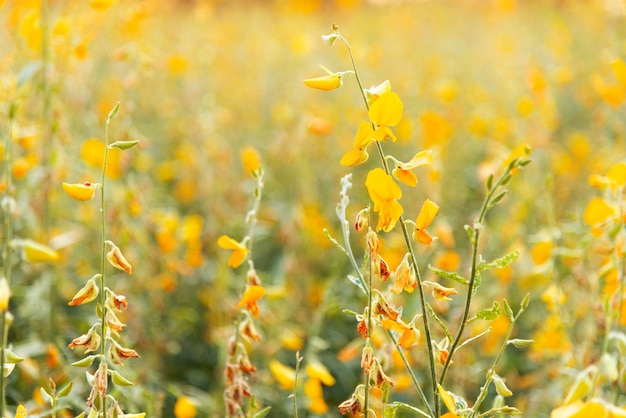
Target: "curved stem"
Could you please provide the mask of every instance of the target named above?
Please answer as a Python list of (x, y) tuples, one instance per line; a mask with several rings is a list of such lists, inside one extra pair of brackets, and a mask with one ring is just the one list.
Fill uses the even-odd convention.
[(458, 331), (449, 350), (449, 354), (443, 366), (438, 383), (443, 386), (447, 371), (451, 363), (452, 358), (461, 340), (469, 314), (473, 293), (473, 288), (475, 284), (477, 274), (478, 254), (478, 249), (483, 222), (487, 212), (490, 207), (492, 198), (505, 179), (509, 178), (511, 168), (510, 166), (501, 174), (496, 183), (492, 186), (484, 200), (479, 216), (473, 227), (472, 250), (472, 255), (470, 273), (470, 279), (468, 285), (468, 292), (463, 313)]

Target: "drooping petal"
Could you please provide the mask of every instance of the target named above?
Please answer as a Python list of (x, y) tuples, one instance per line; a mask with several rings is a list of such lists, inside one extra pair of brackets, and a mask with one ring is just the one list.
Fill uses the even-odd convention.
[(368, 153), (365, 149), (361, 150), (362, 149), (353, 149), (344, 155), (340, 161), (341, 166), (356, 166), (361, 164), (367, 161), (369, 157)]
[(314, 361), (306, 365), (306, 372), (310, 377), (319, 379), (325, 386), (333, 386), (335, 383), (335, 379), (332, 375), (324, 365), (318, 361)]
[(600, 224), (606, 221), (610, 218), (615, 216), (616, 212), (614, 208), (608, 204), (605, 200), (599, 197), (594, 197), (588, 203), (583, 214), (583, 220), (586, 224), (591, 226), (595, 225)]
[(325, 91), (328, 91), (340, 88), (343, 83), (342, 78), (338, 75), (329, 75), (325, 76), (307, 79), (302, 82), (309, 87)]
[(82, 184), (79, 183), (73, 184), (63, 182), (62, 185), (63, 190), (71, 197), (76, 200), (83, 201), (87, 201), (93, 199), (96, 190), (99, 185), (87, 182)]
[(418, 179), (416, 175), (412, 171), (404, 169), (399, 166), (397, 166), (392, 173), (394, 177), (399, 181), (411, 187), (415, 187), (418, 183)]
[(427, 200), (424, 202), (416, 220), (416, 229), (424, 229), (428, 227), (432, 222), (436, 216), (440, 207), (429, 199), (425, 199)]
[(274, 359), (269, 362), (269, 367), (271, 372), (274, 377), (278, 382), (283, 390), (292, 390), (295, 382), (295, 370), (283, 364), (277, 360)]
[(400, 163), (400, 167), (405, 170), (411, 170), (420, 166), (429, 165), (433, 163), (433, 155), (431, 150), (425, 150), (418, 153), (409, 161), (405, 163)]
[(395, 92), (389, 91), (380, 95), (372, 104), (369, 110), (369, 117), (372, 122), (378, 125), (387, 126), (394, 126), (398, 124), (402, 117), (403, 109), (403, 104), (398, 95)]
[(372, 124), (365, 121), (361, 121), (354, 141), (354, 149), (362, 149), (366, 147), (371, 143), (374, 131)]
[(369, 193), (370, 197), (375, 204), (382, 201), (389, 201), (395, 199), (400, 199), (402, 196), (402, 192), (399, 186), (395, 182), (392, 177), (385, 173), (385, 171), (380, 168), (376, 168), (369, 172), (365, 183)]

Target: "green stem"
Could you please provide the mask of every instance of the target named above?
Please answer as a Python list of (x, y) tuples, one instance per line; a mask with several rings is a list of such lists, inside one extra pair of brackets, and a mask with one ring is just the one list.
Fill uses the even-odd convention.
[[(8, 128), (5, 140), (4, 172), (5, 184), (5, 190), (3, 198), (4, 204), (4, 229), (5, 237), (3, 246), (4, 260), (4, 269), (3, 273), (9, 287), (11, 283), (12, 266), (10, 242), (13, 234), (12, 213), (13, 209), (12, 190), (13, 186), (12, 181), (12, 161), (13, 125), (17, 106), (11, 102), (9, 109), (9, 119)], [(3, 309), (0, 315), (0, 418), (4, 418), (6, 391), (6, 379), (4, 375), (5, 362), (5, 349), (7, 345), (8, 335), (6, 331), (6, 319), (7, 311)]]
[(491, 204), (491, 200), (505, 179), (509, 177), (511, 168), (509, 166), (501, 175), (497, 181), (489, 191), (484, 201), (478, 218), (473, 228), (472, 251), (472, 257), (470, 273), (470, 277), (465, 305), (459, 328), (449, 351), (449, 354), (443, 366), (439, 380), (439, 384), (443, 385), (447, 370), (449, 369), (453, 355), (458, 347), (463, 334), (468, 317), (471, 305), (473, 293), (473, 289), (477, 275), (478, 253), (478, 248), (480, 241), (480, 237), (484, 219)]
[(486, 374), (486, 379), (485, 383), (481, 388), (481, 390), (473, 407), (470, 417), (471, 418), (475, 417), (478, 413), (482, 402), (486, 399), (488, 392), (489, 385), (490, 385), (498, 363), (503, 355), (514, 328), (516, 322), (520, 316), (524, 312), (524, 308), (521, 308), (516, 315), (512, 318), (503, 343), (492, 365)]
[[(101, 180), (101, 205), (100, 209), (101, 213), (101, 239), (102, 243), (101, 252), (101, 267), (100, 288), (101, 326), (101, 331), (102, 343), (100, 346), (101, 362), (105, 362), (107, 328), (106, 316), (107, 312), (105, 287), (106, 285), (105, 271), (106, 249), (106, 204), (105, 193), (106, 171), (108, 162), (109, 148), (109, 127), (111, 119), (111, 114), (107, 118), (105, 126), (105, 149)], [(102, 417), (106, 417), (106, 412), (107, 400), (105, 395), (102, 399), (102, 406), (101, 413)]]

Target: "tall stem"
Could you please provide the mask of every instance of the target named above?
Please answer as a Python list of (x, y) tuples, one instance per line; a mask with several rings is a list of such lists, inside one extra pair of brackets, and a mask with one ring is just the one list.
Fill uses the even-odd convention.
[[(12, 219), (13, 215), (12, 182), (12, 162), (13, 124), (17, 107), (15, 103), (11, 103), (9, 109), (9, 117), (7, 133), (5, 139), (4, 171), (5, 185), (5, 189), (3, 198), (4, 230), (5, 237), (3, 245), (4, 263), (3, 274), (10, 289), (12, 268), (10, 241), (12, 240), (13, 229)], [(7, 336), (8, 336), (6, 324), (7, 310), (5, 309), (0, 312), (0, 418), (4, 418), (6, 391), (6, 379), (4, 373), (6, 363), (5, 358), (5, 349), (7, 345)]]
[[(414, 250), (411, 242), (411, 238), (405, 223), (404, 217), (402, 215), (399, 220), (407, 248), (411, 256), (413, 270), (416, 276), (417, 282), (418, 293), (420, 301), (425, 336), (428, 353), (431, 383), (431, 387), (434, 400), (435, 410), (435, 416), (439, 417), (439, 407), (436, 370), (434, 352), (431, 342), (431, 334), (422, 285), (422, 280)], [(356, 65), (351, 47), (345, 38), (336, 30), (338, 36), (347, 47), (355, 77), (366, 108), (369, 112), (369, 104)], [(382, 146), (379, 141), (376, 141), (377, 148), (384, 171), (387, 175), (391, 175)], [(377, 127), (372, 123), (374, 129)]]

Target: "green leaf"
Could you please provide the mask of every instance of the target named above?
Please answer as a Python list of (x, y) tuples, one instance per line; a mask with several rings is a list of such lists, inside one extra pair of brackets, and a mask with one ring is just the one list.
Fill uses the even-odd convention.
[(531, 345), (534, 341), (535, 340), (527, 339), (512, 339), (508, 340), (507, 344), (512, 344), (517, 348), (525, 348)]
[(367, 295), (367, 292), (359, 278), (349, 274), (348, 276), (347, 274), (348, 279), (362, 291), (363, 291), (363, 293)]
[(428, 311), (430, 315), (437, 323), (442, 329), (446, 335), (446, 336), (450, 343), (452, 343), (453, 339), (453, 338), (447, 327), (443, 321), (436, 313), (430, 304), (426, 303), (425, 306)]
[(43, 401), (47, 404), (53, 405), (54, 401), (54, 398), (42, 387), (40, 387), (40, 393)]
[(496, 301), (494, 301), (492, 307), (488, 309), (483, 309), (478, 311), (474, 317), (468, 320), (468, 322), (478, 319), (487, 320), (494, 320), (498, 318), (502, 314), (502, 310), (499, 303)]
[(469, 281), (455, 272), (450, 272), (439, 269), (430, 265), (427, 267), (435, 274), (441, 277), (449, 279), (457, 282), (464, 285), (468, 285)]
[(121, 375), (118, 371), (114, 370), (109, 370), (109, 374), (111, 375), (112, 381), (114, 383), (119, 386), (133, 386), (134, 384), (133, 382), (127, 379)]
[(478, 267), (478, 270), (487, 270), (497, 268), (504, 268), (513, 263), (519, 258), (520, 254), (520, 250), (515, 250), (489, 263), (481, 262)]
[(108, 120), (110, 120), (114, 118), (118, 115), (120, 107), (120, 102), (118, 101), (114, 107), (109, 113), (107, 119)]
[(487, 179), (486, 183), (486, 187), (489, 192), (491, 190), (493, 185), (494, 175), (492, 172)]
[(58, 393), (58, 398), (60, 398), (68, 396), (71, 392), (73, 385), (73, 381), (70, 381), (67, 385), (62, 388)]
[(141, 141), (137, 140), (130, 140), (126, 141), (116, 141), (108, 146), (109, 149), (116, 148), (120, 149), (121, 150), (126, 150), (131, 148), (138, 144)]
[(271, 406), (269, 406), (259, 411), (253, 415), (253, 418), (262, 418), (266, 417), (269, 413), (271, 409)]
[(504, 190), (495, 196), (490, 200), (490, 206), (493, 206), (501, 202), (508, 192), (508, 190)]
[(384, 418), (395, 418), (399, 410), (406, 410), (412, 412), (421, 416), (430, 418), (430, 415), (423, 411), (411, 405), (397, 401), (387, 405), (385, 405), (384, 414)]

